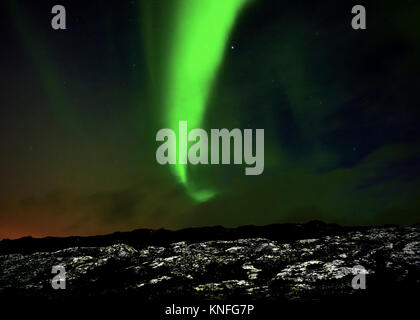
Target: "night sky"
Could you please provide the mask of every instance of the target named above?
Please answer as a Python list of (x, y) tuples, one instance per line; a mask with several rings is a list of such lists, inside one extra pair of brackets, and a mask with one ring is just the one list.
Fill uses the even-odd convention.
[[(214, 0), (219, 6), (192, 5), (193, 0), (131, 1), (21, 1), (7, 0), (0, 3), (0, 25), (2, 49), (0, 53), (0, 156), (0, 239), (26, 236), (87, 235), (144, 228), (178, 228), (208, 225), (232, 226), (286, 222), (303, 222), (315, 219), (349, 225), (406, 224), (420, 221), (420, 105), (419, 101), (420, 41), (420, 1), (358, 1)], [(159, 144), (155, 139), (157, 131), (180, 119), (184, 106), (177, 98), (187, 95), (189, 117), (194, 117), (202, 128), (265, 129), (265, 171), (259, 176), (244, 176), (245, 165), (188, 166), (188, 183), (184, 182), (179, 170), (157, 164), (155, 154)], [(367, 30), (351, 29), (351, 8), (358, 3), (366, 6)], [(65, 5), (67, 13), (67, 30), (53, 30), (51, 8), (57, 4)], [(214, 71), (204, 90), (198, 84), (207, 66), (213, 64)], [(212, 196), (204, 201), (195, 199), (191, 190), (212, 190)]]

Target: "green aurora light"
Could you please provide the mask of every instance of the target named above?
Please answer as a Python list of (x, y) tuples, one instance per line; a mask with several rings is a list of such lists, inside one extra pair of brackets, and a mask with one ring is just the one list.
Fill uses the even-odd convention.
[[(208, 99), (219, 67), (222, 61), (224, 51), (228, 47), (227, 43), (230, 32), (241, 9), (248, 0), (228, 0), (224, 1), (204, 0), (179, 0), (174, 3), (173, 11), (174, 17), (169, 19), (171, 25), (167, 40), (169, 45), (168, 50), (163, 57), (167, 61), (161, 62), (165, 67), (162, 71), (163, 91), (163, 103), (164, 116), (163, 123), (178, 134), (179, 121), (187, 121), (189, 131), (202, 125)], [(210, 190), (197, 190), (187, 176), (187, 165), (181, 164), (171, 165), (174, 174), (180, 183), (184, 185), (189, 195), (198, 202), (206, 201), (214, 196), (215, 192)]]

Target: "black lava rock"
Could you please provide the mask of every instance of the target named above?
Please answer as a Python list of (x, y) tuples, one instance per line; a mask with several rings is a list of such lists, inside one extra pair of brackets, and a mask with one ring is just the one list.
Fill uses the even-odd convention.
[[(396, 226), (361, 228), (347, 228), (315, 222), (304, 225), (292, 224), (261, 227), (244, 227), (237, 229), (225, 229), (221, 227), (189, 229), (175, 232), (143, 230), (100, 237), (70, 238), (25, 239), (2, 241), (0, 245), (0, 298), (25, 297), (44, 298), (50, 300), (111, 297), (134, 297), (143, 301), (154, 300), (225, 301), (235, 299), (243, 301), (331, 301), (342, 299), (380, 299), (384, 298), (403, 301), (418, 297), (420, 285), (420, 225), (401, 227)], [(53, 266), (63, 266), (66, 271), (66, 290), (54, 290), (51, 285)], [(366, 289), (353, 290), (352, 278), (359, 273), (358, 264), (366, 269)]]

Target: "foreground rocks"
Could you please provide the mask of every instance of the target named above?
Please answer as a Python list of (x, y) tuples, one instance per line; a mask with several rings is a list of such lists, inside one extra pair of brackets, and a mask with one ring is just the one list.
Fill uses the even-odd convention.
[[(288, 240), (275, 240), (264, 238), (248, 238), (244, 239), (203, 241), (195, 242), (191, 240), (169, 243), (162, 245), (133, 246), (119, 241), (111, 245), (95, 247), (78, 246), (52, 251), (43, 251), (28, 253), (10, 253), (0, 255), (0, 297), (43, 297), (47, 299), (118, 296), (133, 297), (149, 300), (188, 298), (192, 301), (237, 299), (285, 301), (311, 301), (354, 298), (367, 299), (390, 298), (403, 301), (418, 297), (420, 290), (420, 226), (407, 227), (367, 228), (340, 232), (311, 238)], [(53, 290), (51, 286), (52, 267), (58, 265), (66, 268), (66, 290)], [(356, 265), (362, 265), (366, 270), (366, 290), (354, 290), (351, 285), (352, 278), (360, 272)]]

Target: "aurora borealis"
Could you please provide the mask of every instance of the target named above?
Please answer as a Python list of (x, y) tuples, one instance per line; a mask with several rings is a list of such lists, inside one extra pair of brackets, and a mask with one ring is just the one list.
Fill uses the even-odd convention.
[[(168, 43), (169, 49), (165, 58), (159, 61), (154, 60), (155, 63), (164, 64), (163, 73), (160, 77), (161, 84), (161, 90), (164, 94), (163, 102), (164, 106), (164, 123), (171, 129), (177, 129), (179, 121), (187, 121), (192, 128), (200, 128), (203, 120), (206, 105), (217, 70), (221, 62), (224, 51), (228, 49), (227, 38), (240, 9), (247, 0), (214, 1), (210, 0), (195, 1), (191, 0), (183, 1), (173, 1), (173, 16), (164, 16), (167, 20), (172, 21), (172, 32), (164, 41)], [(192, 197), (199, 201), (205, 201), (213, 196), (213, 192), (208, 190), (194, 191), (187, 180), (187, 164), (177, 164), (172, 167), (179, 181), (186, 186), (188, 191)], [(162, 4), (149, 2), (146, 4), (152, 7), (144, 11), (150, 15)], [(152, 38), (156, 37), (153, 33), (146, 36)]]
[[(418, 72), (420, 65), (420, 31), (418, 20), (420, 5), (412, 1), (366, 1), (367, 30), (355, 31), (350, 27), (352, 1), (313, 3), (309, 1), (247, 0), (93, 1), (61, 1), (67, 11), (68, 30), (55, 31), (50, 28), (52, 1), (7, 0), (0, 4), (2, 39), (1, 66), (0, 238), (57, 235), (86, 235), (145, 228), (175, 228), (219, 224), (227, 226), (303, 221), (316, 219), (344, 224), (414, 223), (419, 221), (420, 177), (420, 113), (418, 107)], [(161, 166), (156, 163), (156, 132), (161, 128), (177, 128), (179, 120), (187, 120), (189, 128), (265, 129), (265, 169), (261, 176), (244, 176), (244, 167), (224, 165), (204, 166)]]

